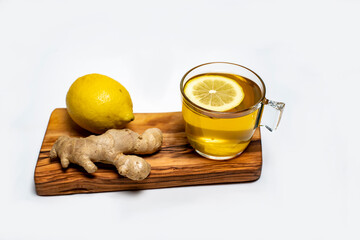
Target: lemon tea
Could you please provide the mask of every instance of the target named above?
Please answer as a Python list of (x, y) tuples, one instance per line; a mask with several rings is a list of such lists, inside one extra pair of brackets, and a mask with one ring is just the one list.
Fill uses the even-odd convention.
[[(185, 123), (186, 134), (189, 142), (201, 155), (219, 160), (231, 158), (243, 152), (250, 142), (255, 130), (259, 123), (262, 112), (262, 107), (253, 107), (260, 103), (263, 97), (263, 93), (258, 85), (248, 78), (236, 74), (224, 73), (204, 73), (190, 77), (184, 85), (184, 90), (195, 79), (203, 78), (208, 79), (226, 78), (239, 85), (243, 92), (242, 100), (239, 104), (232, 108), (222, 112), (211, 111), (193, 103), (186, 97), (183, 98), (182, 112)], [(220, 117), (216, 117), (215, 114), (220, 114)], [(243, 115), (238, 113), (243, 111)], [(214, 89), (210, 91), (216, 92)]]
[[(266, 91), (264, 82), (255, 72), (243, 66), (237, 64), (225, 62), (210, 62), (195, 67), (188, 71), (181, 80), (180, 87), (183, 103), (182, 111), (185, 122), (185, 133), (190, 143), (200, 155), (210, 159), (219, 160), (224, 160), (232, 158), (242, 153), (250, 142), (255, 130), (259, 125), (264, 126), (271, 131), (276, 130), (280, 122), (285, 105), (284, 103), (266, 99), (265, 96)], [(262, 119), (263, 109), (266, 109), (267, 119)]]

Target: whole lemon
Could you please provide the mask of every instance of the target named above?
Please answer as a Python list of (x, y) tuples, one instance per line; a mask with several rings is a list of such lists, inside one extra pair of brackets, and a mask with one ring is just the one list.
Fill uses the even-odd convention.
[(67, 93), (66, 100), (67, 110), (70, 116), (78, 125), (87, 130), (94, 133), (102, 133), (111, 128), (123, 128), (126, 124), (134, 119), (132, 102), (129, 93), (122, 84), (107, 76), (99, 74), (89, 74), (79, 78), (72, 84)]

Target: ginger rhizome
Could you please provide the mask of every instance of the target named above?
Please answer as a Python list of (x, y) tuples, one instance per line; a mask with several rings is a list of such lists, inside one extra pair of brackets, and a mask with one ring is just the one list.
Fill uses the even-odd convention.
[(93, 163), (98, 162), (114, 165), (118, 171), (119, 174), (133, 180), (143, 180), (149, 175), (151, 168), (150, 164), (140, 157), (126, 154), (151, 154), (159, 150), (162, 144), (162, 139), (163, 139), (161, 130), (156, 128), (148, 129), (141, 135), (129, 129), (125, 129), (119, 130), (115, 129), (111, 129), (101, 135), (96, 136), (94, 135), (84, 138), (80, 138), (64, 136), (59, 137), (53, 146), (50, 152), (50, 158), (55, 159), (53, 158), (59, 157), (63, 168), (67, 168), (70, 162), (80, 165), (89, 173), (93, 173), (97, 170), (97, 166)]

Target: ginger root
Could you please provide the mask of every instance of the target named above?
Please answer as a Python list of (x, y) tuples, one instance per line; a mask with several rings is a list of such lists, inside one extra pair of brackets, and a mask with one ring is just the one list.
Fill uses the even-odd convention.
[(141, 136), (129, 129), (125, 129), (119, 130), (115, 129), (111, 129), (101, 135), (96, 136), (94, 135), (84, 138), (80, 138), (64, 136), (59, 137), (53, 146), (50, 152), (50, 158), (53, 159), (59, 157), (63, 168), (67, 168), (70, 162), (80, 165), (89, 173), (93, 173), (98, 169), (94, 162), (99, 162), (114, 165), (117, 169), (119, 174), (133, 180), (143, 180), (149, 175), (151, 168), (150, 164), (140, 157), (133, 155), (125, 155), (128, 154), (151, 154), (159, 150), (162, 144), (162, 139), (163, 139), (161, 130), (156, 128), (149, 128)]

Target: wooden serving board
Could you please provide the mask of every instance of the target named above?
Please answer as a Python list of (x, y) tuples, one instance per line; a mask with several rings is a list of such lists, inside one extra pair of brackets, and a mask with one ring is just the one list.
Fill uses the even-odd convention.
[(64, 135), (79, 137), (85, 137), (91, 134), (77, 126), (71, 119), (65, 108), (60, 108), (52, 112), (37, 161), (34, 177), (37, 195), (59, 195), (81, 193), (150, 189), (183, 186), (226, 183), (233, 183), (254, 181), (260, 178), (262, 163), (262, 155), (260, 130), (257, 129), (249, 146), (239, 157), (230, 160), (222, 161), (209, 160), (198, 155), (188, 143), (184, 131), (184, 123), (180, 112), (160, 113), (141, 113), (135, 114), (135, 120), (126, 126), (139, 133), (150, 127), (156, 127), (162, 130), (164, 137), (162, 148), (158, 153), (143, 157), (152, 165), (150, 174), (144, 181), (133, 181), (119, 175), (114, 166), (97, 163), (98, 169), (94, 174), (89, 174), (79, 166), (72, 164), (66, 169), (62, 168), (58, 159), (53, 160), (49, 159), (49, 151), (58, 137)]

